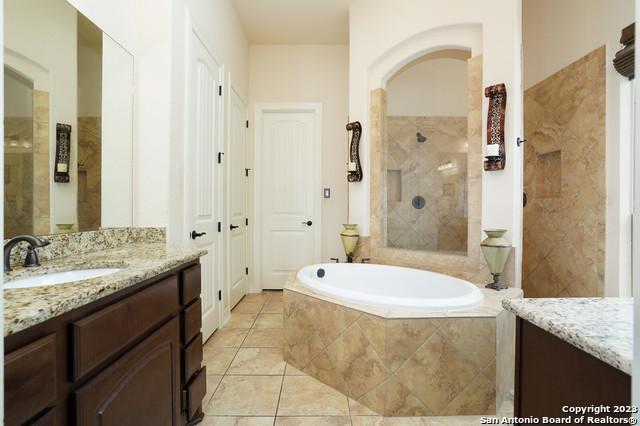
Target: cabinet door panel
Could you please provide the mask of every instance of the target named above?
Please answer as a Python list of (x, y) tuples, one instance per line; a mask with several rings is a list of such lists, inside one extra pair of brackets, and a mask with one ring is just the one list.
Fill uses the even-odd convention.
[(121, 426), (146, 424), (156, 426), (180, 424), (180, 367), (179, 363), (180, 351), (180, 326), (178, 316), (174, 318), (77, 391), (75, 393), (76, 418), (79, 425)]
[(47, 408), (54, 405), (56, 397), (56, 354), (55, 335), (51, 334), (6, 355), (4, 363), (5, 373), (5, 421), (7, 426), (22, 424)]

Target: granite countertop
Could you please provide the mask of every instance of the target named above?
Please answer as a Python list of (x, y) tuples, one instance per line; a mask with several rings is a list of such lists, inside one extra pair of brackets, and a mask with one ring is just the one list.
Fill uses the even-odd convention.
[(556, 298), (554, 299), (520, 299), (502, 300), (503, 307), (524, 319), (608, 364), (626, 373), (631, 375), (633, 347), (633, 298)]
[(122, 268), (117, 273), (92, 279), (55, 285), (20, 289), (7, 289), (3, 290), (4, 302), (4, 337), (11, 335), (27, 328), (85, 305), (186, 263), (193, 261), (207, 253), (204, 249), (180, 247), (157, 242), (137, 242), (103, 250), (88, 250), (84, 253), (61, 257), (41, 262), (42, 266), (35, 268), (16, 268), (12, 271), (4, 274), (4, 282), (29, 276), (80, 269), (103, 268)]

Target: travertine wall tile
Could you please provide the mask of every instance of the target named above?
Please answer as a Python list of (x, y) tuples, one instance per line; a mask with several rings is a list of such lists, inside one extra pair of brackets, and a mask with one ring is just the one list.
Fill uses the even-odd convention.
[(468, 360), (476, 364), (479, 369), (483, 369), (489, 365), (495, 358), (496, 354), (496, 321), (492, 318), (460, 318), (462, 319), (447, 320), (440, 329), (439, 332), (451, 343), (461, 351)]
[(78, 139), (77, 155), (78, 167), (78, 199), (77, 203), (78, 227), (80, 231), (96, 229), (101, 226), (101, 220), (102, 168), (101, 117), (78, 117), (78, 127), (77, 131)]
[(604, 290), (604, 259), (606, 199), (605, 182), (605, 48), (601, 47), (525, 91), (525, 129), (529, 142), (525, 144), (524, 163), (524, 187), (528, 200), (524, 213), (523, 287), (526, 297), (556, 297), (560, 295), (577, 297), (600, 296)]
[(496, 406), (495, 389), (492, 383), (485, 377), (479, 373), (468, 386), (460, 393), (453, 400), (441, 413), (441, 415), (454, 416), (463, 414), (468, 415), (476, 414), (477, 415), (496, 412)]
[(404, 362), (408, 360), (425, 341), (434, 334), (437, 329), (442, 325), (443, 320), (439, 319), (395, 319), (386, 321), (386, 344), (387, 348), (386, 357), (386, 365), (390, 372), (397, 370)]
[(51, 230), (50, 217), (50, 180), (53, 176), (50, 172), (50, 118), (49, 93), (44, 91), (34, 90), (34, 205), (34, 234), (39, 235), (43, 235), (50, 234)]
[(454, 346), (437, 332), (398, 370), (397, 374), (400, 380), (422, 401), (435, 413), (441, 413), (477, 374), (477, 369), (464, 358)]

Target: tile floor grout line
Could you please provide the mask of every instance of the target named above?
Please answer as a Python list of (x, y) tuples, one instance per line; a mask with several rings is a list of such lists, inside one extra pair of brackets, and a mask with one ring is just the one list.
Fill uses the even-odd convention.
[(274, 426), (277, 420), (280, 402), (284, 386), (284, 382), (286, 371), (286, 364), (285, 366), (285, 371), (282, 376), (282, 378), (279, 395), (278, 396), (278, 400), (276, 405), (276, 409), (274, 417)]

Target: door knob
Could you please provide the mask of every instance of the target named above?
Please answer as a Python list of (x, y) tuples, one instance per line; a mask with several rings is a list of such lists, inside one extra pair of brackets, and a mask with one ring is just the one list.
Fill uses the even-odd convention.
[(306, 221), (303, 221), (302, 224), (308, 226), (312, 226), (313, 222), (310, 220)]
[(239, 228), (239, 226), (236, 226), (232, 224), (230, 226), (230, 230), (232, 230), (232, 231), (237, 228)]
[(207, 234), (205, 233), (207, 232), (203, 232), (199, 233), (194, 230), (192, 230), (192, 232), (190, 234), (191, 239), (194, 240)]

